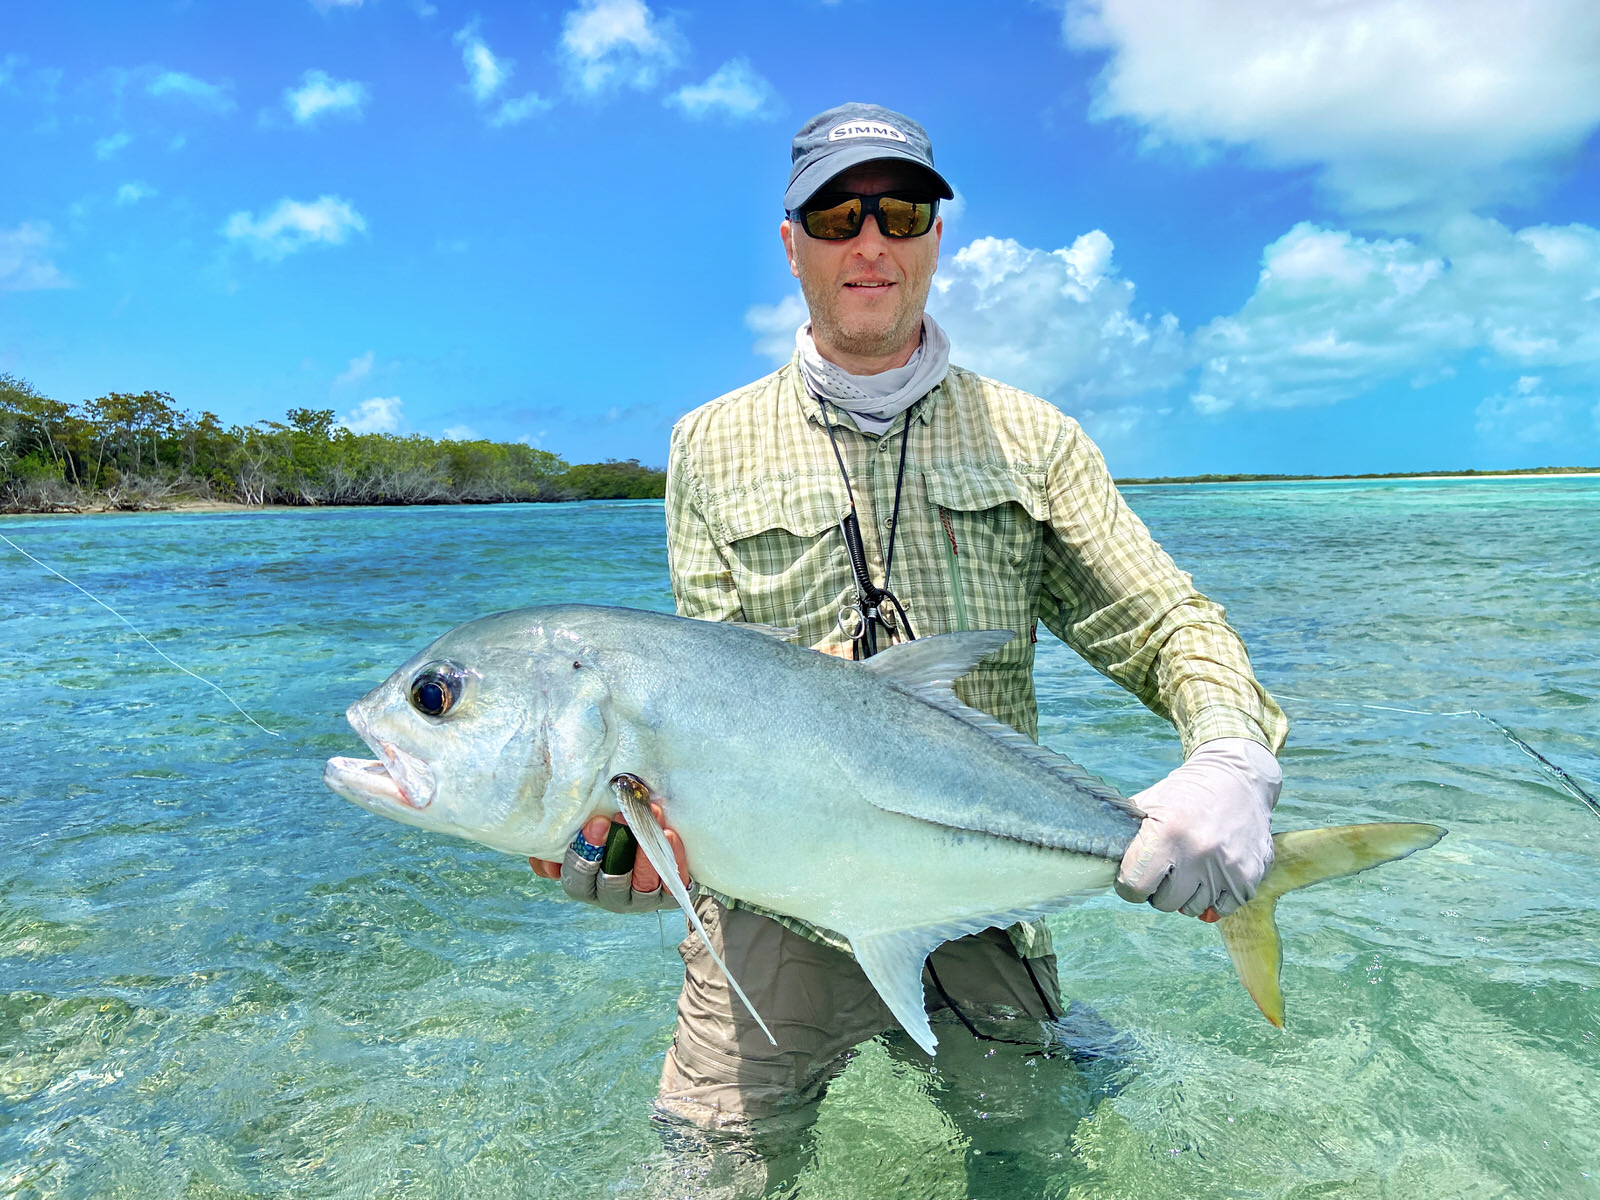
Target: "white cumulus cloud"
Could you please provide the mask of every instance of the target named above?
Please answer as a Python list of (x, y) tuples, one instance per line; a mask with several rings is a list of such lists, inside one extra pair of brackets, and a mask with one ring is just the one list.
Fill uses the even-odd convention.
[(442, 440), (465, 441), (473, 441), (480, 440), (481, 436), (471, 425), (462, 424), (443, 429), (441, 436)]
[(324, 115), (340, 115), (360, 118), (363, 105), (371, 98), (365, 86), (357, 81), (336, 79), (320, 69), (308, 69), (303, 76), (299, 86), (286, 89), (284, 93), (284, 105), (295, 122), (300, 125), (308, 125)]
[(94, 141), (93, 147), (96, 158), (106, 162), (113, 158), (131, 142), (131, 136), (124, 132), (119, 132)]
[(165, 71), (158, 74), (147, 87), (149, 94), (159, 97), (175, 97), (189, 100), (217, 112), (225, 112), (232, 109), (233, 103), (229, 90), (225, 85), (212, 84), (186, 73), (178, 71)]
[(1013, 239), (979, 238), (961, 249), (936, 275), (928, 307), (951, 337), (954, 362), (1076, 409), (1101, 402), (1162, 392), (1181, 381), (1186, 364), (1184, 340), (1175, 317), (1140, 315), (1134, 311), (1134, 284), (1120, 277), (1113, 262), (1113, 243), (1101, 230), (1079, 236), (1070, 247), (1049, 251), (1024, 247)]
[(487, 116), (487, 122), (491, 127), (499, 128), (518, 123), (549, 110), (553, 103), (534, 92), (530, 92), (516, 99), (507, 99), (493, 109)]
[(661, 75), (676, 66), (680, 57), (680, 38), (671, 20), (656, 17), (642, 0), (586, 0), (564, 16), (561, 48), (576, 89), (586, 94), (597, 94), (621, 85), (645, 90), (656, 85)]
[(1506, 392), (1485, 398), (1476, 409), (1476, 429), (1481, 438), (1500, 444), (1508, 440), (1523, 445), (1564, 440), (1571, 437), (1569, 403), (1563, 396), (1547, 394), (1540, 376), (1523, 376)]
[(248, 248), (257, 259), (275, 261), (315, 244), (341, 245), (354, 233), (366, 232), (366, 222), (347, 202), (337, 196), (325, 195), (312, 202), (300, 202), (285, 198), (258, 220), (245, 210), (232, 214), (222, 229), (225, 237)]
[(460, 47), (469, 78), (468, 89), (479, 106), (485, 110), (485, 118), (490, 126), (497, 128), (519, 123), (550, 108), (552, 102), (531, 91), (520, 97), (498, 99), (513, 72), (514, 64), (511, 60), (497, 57), (477, 31), (477, 23), (473, 22), (456, 33), (455, 40)]
[[(1530, 226), (1516, 231), (1493, 219), (1464, 215), (1425, 239), (1368, 237), (1302, 222), (1265, 249), (1257, 287), (1241, 308), (1186, 333), (1172, 314), (1153, 315), (1137, 307), (1134, 285), (1116, 270), (1111, 239), (1096, 229), (1057, 250), (1032, 249), (1012, 239), (979, 237), (941, 265), (928, 307), (951, 336), (953, 361), (1053, 400), (1104, 438), (1130, 433), (1145, 416), (1187, 393), (1195, 410), (1206, 415), (1336, 404), (1399, 382), (1419, 389), (1445, 383), (1475, 369), (1504, 372), (1521, 381), (1482, 400), (1474, 413), (1481, 436), (1523, 443), (1581, 439), (1600, 385), (1600, 229), (1581, 224)], [(802, 299), (793, 294), (776, 305), (755, 305), (744, 316), (757, 352), (779, 365), (792, 354), (794, 330), (807, 315)]]
[(1577, 149), (1600, 120), (1600, 5), (1590, 0), (1148, 0), (1068, 0), (1065, 28), (1069, 43), (1110, 53), (1097, 89), (1096, 114), (1136, 121), (1156, 141), (1249, 147), (1269, 166), (1319, 166), (1330, 193), (1352, 210), (1366, 212), (1465, 211), (1486, 200), (1525, 195), (1549, 168)]
[(355, 383), (365, 379), (370, 375), (375, 361), (375, 351), (369, 350), (363, 354), (350, 359), (345, 371), (336, 376), (334, 383), (336, 387)]
[(391, 433), (398, 430), (403, 418), (401, 397), (373, 397), (359, 403), (353, 411), (338, 418), (336, 425), (356, 434), (379, 433)]
[(757, 304), (748, 309), (744, 318), (745, 326), (756, 335), (753, 351), (779, 367), (790, 360), (795, 348), (796, 329), (808, 318), (808, 309), (801, 294), (791, 294), (776, 304), (771, 305)]
[(755, 72), (748, 60), (740, 57), (728, 61), (702, 83), (686, 85), (668, 97), (667, 103), (680, 108), (692, 119), (718, 115), (738, 120), (766, 118), (777, 115), (782, 106), (770, 82)]
[(138, 180), (120, 185), (116, 194), (116, 203), (120, 205), (130, 205), (135, 204), (142, 200), (157, 195), (157, 190), (153, 187)]
[[(1025, 247), (1013, 239), (979, 238), (961, 249), (938, 270), (927, 307), (951, 337), (953, 362), (1054, 401), (1084, 423), (1096, 437), (1111, 438), (1128, 435), (1143, 417), (1141, 402), (1162, 398), (1184, 380), (1188, 363), (1186, 342), (1175, 316), (1139, 314), (1134, 310), (1135, 285), (1120, 276), (1113, 262), (1113, 243), (1102, 231), (1094, 230), (1077, 238), (1072, 245), (1051, 251)], [(775, 305), (755, 305), (745, 314), (745, 324), (756, 336), (754, 351), (780, 366), (793, 352), (795, 331), (808, 314), (802, 297), (793, 294)]]
[(1474, 355), (1493, 365), (1523, 370), (1559, 371), (1600, 386), (1600, 230), (1585, 225), (1535, 226), (1515, 232), (1493, 220), (1466, 216), (1451, 222), (1426, 244), (1404, 239), (1367, 239), (1303, 222), (1266, 249), (1256, 290), (1238, 313), (1213, 320), (1194, 334), (1193, 353), (1202, 370), (1192, 400), (1201, 411), (1333, 404), (1391, 380), (1410, 378), (1420, 387), (1448, 375), (1463, 356)]
[(475, 100), (482, 104), (492, 99), (508, 80), (512, 72), (513, 64), (496, 56), (478, 33), (475, 22), (456, 32), (455, 41), (461, 48), (462, 57), (469, 76), (469, 88)]
[(45, 222), (24, 222), (13, 229), (0, 229), (0, 291), (22, 291), (64, 288), (72, 286), (71, 282), (50, 260), (48, 253), (52, 240), (51, 226)]

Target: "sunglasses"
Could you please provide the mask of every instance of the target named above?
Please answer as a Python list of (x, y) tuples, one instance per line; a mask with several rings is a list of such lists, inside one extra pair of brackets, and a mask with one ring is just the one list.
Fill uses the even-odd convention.
[(847, 240), (858, 236), (868, 212), (875, 216), (880, 233), (887, 238), (906, 239), (923, 236), (931, 229), (938, 210), (939, 200), (924, 195), (892, 193), (873, 195), (834, 193), (815, 198), (798, 211), (789, 214), (791, 220), (798, 222), (810, 237), (823, 240)]

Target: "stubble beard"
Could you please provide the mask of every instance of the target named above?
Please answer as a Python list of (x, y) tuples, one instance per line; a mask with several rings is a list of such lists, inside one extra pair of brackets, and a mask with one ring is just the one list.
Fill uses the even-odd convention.
[(838, 290), (832, 285), (820, 286), (802, 276), (800, 283), (811, 316), (813, 339), (846, 355), (859, 358), (881, 358), (890, 356), (904, 348), (921, 330), (923, 313), (931, 286), (931, 277), (919, 281), (908, 279), (898, 285), (904, 292), (891, 324), (886, 328), (880, 324), (881, 316), (867, 313), (849, 325), (840, 312)]

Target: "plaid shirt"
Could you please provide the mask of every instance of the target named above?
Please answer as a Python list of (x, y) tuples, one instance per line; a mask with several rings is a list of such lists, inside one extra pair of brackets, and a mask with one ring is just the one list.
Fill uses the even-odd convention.
[[(879, 437), (863, 433), (836, 407), (829, 414), (852, 486), (872, 578), (882, 583), (890, 523), (897, 523), (890, 588), (901, 601), (918, 637), (961, 630), (1013, 629), (1019, 635), (954, 686), (963, 701), (1037, 739), (1037, 713), (1032, 674), (1037, 619), (1095, 667), (1177, 727), (1186, 756), (1206, 740), (1247, 737), (1276, 752), (1287, 735), (1287, 718), (1253, 676), (1244, 646), (1218, 605), (1199, 594), (1117, 493), (1100, 453), (1074, 420), (1039, 398), (953, 366), (944, 381)], [(855, 588), (840, 524), (850, 506), (818, 404), (792, 362), (777, 372), (686, 414), (673, 430), (665, 504), (671, 581), (681, 616), (798, 627), (801, 644), (849, 655), (839, 611), (854, 604)], [(1024, 954), (1048, 953), (1048, 934), (1039, 922), (1012, 931)], [(845, 950), (849, 944), (837, 935), (770, 913), (796, 932)], [(908, 440), (899, 516), (893, 515), (903, 433)]]

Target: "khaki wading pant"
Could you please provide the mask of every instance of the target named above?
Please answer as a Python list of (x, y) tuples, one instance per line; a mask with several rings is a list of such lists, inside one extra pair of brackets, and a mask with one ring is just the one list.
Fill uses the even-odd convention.
[[(778, 1040), (774, 1047), (747, 1012), (695, 932), (678, 946), (686, 968), (673, 1044), (667, 1054), (657, 1104), (663, 1115), (710, 1129), (759, 1121), (816, 1105), (857, 1044), (900, 1026), (851, 956), (811, 941), (756, 913), (728, 908), (709, 896), (700, 896), (695, 906), (710, 938)], [(941, 984), (964, 1015), (982, 1027), (1021, 1016), (1003, 1036), (1044, 1044), (1039, 1022), (1061, 1013), (1055, 956), (1032, 959), (1032, 976), (1004, 930), (993, 929), (941, 945), (930, 958)], [(925, 970), (924, 985), (930, 1015), (947, 1006)], [(941, 1025), (941, 1060), (951, 1038), (972, 1038), (960, 1025)]]

